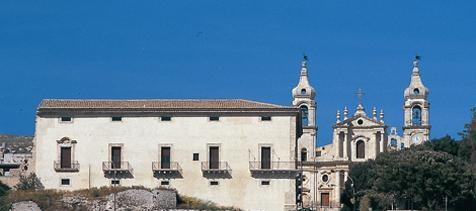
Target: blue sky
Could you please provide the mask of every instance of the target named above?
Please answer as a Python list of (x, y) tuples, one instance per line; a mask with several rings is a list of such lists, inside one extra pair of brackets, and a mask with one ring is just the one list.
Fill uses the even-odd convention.
[(448, 134), (455, 136), (470, 119), (469, 109), (476, 104), (476, 4), (472, 1), (344, 1), (340, 0), (318, 1), (299, 0), (283, 1), (189, 1), (0, 1), (0, 133), (32, 135), (34, 131), (35, 109), (42, 98), (242, 98), (285, 105), (291, 105), (291, 88), (297, 85), (300, 61), (304, 52), (309, 56), (310, 79), (317, 91), (319, 136), (319, 146), (330, 141), (336, 110), (348, 106), (353, 110), (357, 104), (356, 89), (363, 88), (366, 93), (364, 104), (369, 112), (372, 106), (385, 109), (387, 123), (400, 129), (403, 121), (402, 110), (403, 92), (410, 79), (412, 59), (417, 52), (422, 56), (421, 68), (424, 83), (430, 90), (432, 138)]

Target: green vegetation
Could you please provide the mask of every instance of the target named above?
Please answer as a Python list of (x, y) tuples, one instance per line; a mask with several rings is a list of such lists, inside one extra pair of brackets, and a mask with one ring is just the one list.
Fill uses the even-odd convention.
[(352, 166), (350, 172), (352, 180), (348, 180), (345, 185), (345, 189), (342, 195), (342, 202), (345, 206), (343, 210), (351, 210), (355, 209), (366, 210), (373, 207), (373, 210), (402, 209), (434, 210), (443, 209), (447, 206), (449, 210), (476, 210), (476, 113), (470, 124), (466, 125), (461, 140), (456, 141), (449, 136), (433, 140), (422, 145), (399, 151), (379, 154), (375, 160), (371, 160)]

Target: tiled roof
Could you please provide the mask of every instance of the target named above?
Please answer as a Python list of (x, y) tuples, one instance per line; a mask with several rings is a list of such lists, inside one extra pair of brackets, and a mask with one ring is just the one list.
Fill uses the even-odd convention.
[(285, 108), (289, 108), (289, 107), (272, 104), (253, 101), (240, 99), (142, 99), (120, 100), (98, 99), (45, 99), (39, 104), (39, 109), (155, 109), (153, 108), (162, 109), (262, 109)]

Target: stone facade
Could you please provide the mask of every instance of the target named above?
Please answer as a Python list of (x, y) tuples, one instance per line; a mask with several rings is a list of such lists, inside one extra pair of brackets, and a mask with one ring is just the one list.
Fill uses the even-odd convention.
[(170, 103), (166, 100), (105, 101), (86, 100), (44, 100), (39, 107), (36, 119), (35, 146), (36, 172), (46, 189), (73, 190), (111, 185), (130, 186), (142, 186), (153, 188), (162, 186), (176, 189), (180, 194), (195, 197), (225, 206), (232, 206), (248, 210), (283, 210), (294, 209), (296, 203), (295, 199), (296, 147), (297, 139), (300, 135), (299, 111), (295, 108), (242, 100), (179, 100)]

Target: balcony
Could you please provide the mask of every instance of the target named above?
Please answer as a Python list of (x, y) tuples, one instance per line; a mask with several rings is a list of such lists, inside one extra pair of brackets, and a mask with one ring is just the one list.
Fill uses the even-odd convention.
[(115, 162), (109, 161), (104, 161), (102, 164), (102, 168), (105, 174), (115, 174), (119, 173), (120, 174), (132, 174), (132, 168), (128, 161)]
[(163, 174), (182, 174), (182, 169), (178, 162), (171, 162), (167, 163), (157, 162), (152, 162), (152, 169), (154, 173)]
[(63, 163), (60, 161), (54, 161), (54, 170), (58, 172), (78, 172), (80, 167), (79, 162), (77, 161), (73, 161), (70, 163)]
[(231, 169), (228, 163), (229, 162), (224, 161), (220, 162), (215, 162), (203, 161), (205, 162), (201, 162), (201, 168), (202, 172), (207, 173), (230, 173), (231, 171)]
[(266, 172), (273, 173), (289, 173), (298, 172), (299, 170), (298, 168), (297, 170), (296, 162), (294, 161), (274, 161), (268, 162), (254, 161), (250, 161), (249, 164), (250, 171), (253, 173), (268, 173)]

